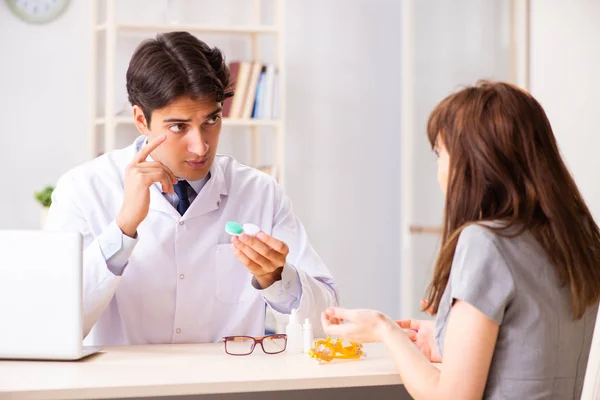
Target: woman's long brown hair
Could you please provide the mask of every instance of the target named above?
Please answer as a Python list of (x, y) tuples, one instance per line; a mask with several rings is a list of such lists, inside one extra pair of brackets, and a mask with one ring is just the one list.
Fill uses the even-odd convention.
[[(468, 225), (484, 221), (504, 221), (506, 228), (515, 227), (518, 235), (527, 229), (533, 234), (549, 255), (561, 284), (570, 287), (574, 319), (580, 319), (588, 306), (597, 303), (600, 297), (600, 231), (562, 159), (550, 124), (542, 107), (530, 94), (510, 84), (491, 82), (481, 82), (474, 86), (465, 88), (445, 98), (430, 115), (427, 128), (428, 138), (433, 148), (440, 139), (449, 153), (449, 166), (441, 248), (428, 294), (429, 311), (437, 313), (441, 297), (448, 283), (453, 259), (460, 233)], [(496, 234), (507, 235), (502, 231), (515, 233), (515, 229), (497, 229)]]

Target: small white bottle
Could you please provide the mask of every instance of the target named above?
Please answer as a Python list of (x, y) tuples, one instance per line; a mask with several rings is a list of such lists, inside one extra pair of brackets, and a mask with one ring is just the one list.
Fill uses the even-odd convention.
[(304, 353), (308, 353), (311, 348), (313, 347), (314, 337), (313, 331), (310, 319), (306, 317), (303, 327)]
[(289, 318), (289, 322), (286, 328), (287, 342), (286, 351), (290, 353), (303, 353), (303, 332), (302, 325), (299, 323), (296, 309), (293, 309), (291, 313)]

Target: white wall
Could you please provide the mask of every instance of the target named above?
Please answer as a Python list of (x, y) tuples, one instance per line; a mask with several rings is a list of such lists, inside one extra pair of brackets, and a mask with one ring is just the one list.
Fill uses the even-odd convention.
[(0, 64), (0, 168), (3, 172), (3, 181), (0, 193), (0, 228), (39, 228), (40, 208), (32, 194), (47, 184), (54, 184), (57, 178), (67, 169), (85, 160), (86, 138), (88, 127), (88, 99), (87, 94), (88, 56), (87, 58), (90, 38), (88, 1), (72, 1), (65, 13), (57, 20), (49, 24), (39, 26), (27, 24), (13, 16), (4, 1), (0, 3), (0, 52), (2, 60)]
[(566, 2), (559, 0), (531, 0), (530, 77), (530, 90), (545, 109), (565, 160), (596, 219), (600, 217), (600, 158), (598, 154), (600, 147), (600, 132), (597, 118), (600, 108), (600, 3), (596, 0), (582, 0)]
[(398, 312), (400, 179), (399, 147), (400, 143), (400, 34), (401, 2), (390, 0), (296, 0), (287, 2), (287, 69), (288, 73), (287, 124), (287, 189), (316, 249), (326, 262), (339, 283), (344, 306), (376, 308), (396, 316)]

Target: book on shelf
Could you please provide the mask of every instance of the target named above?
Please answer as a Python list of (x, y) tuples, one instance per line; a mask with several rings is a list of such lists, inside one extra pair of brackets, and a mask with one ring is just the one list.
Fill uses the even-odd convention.
[(269, 115), (271, 119), (275, 119), (279, 118), (280, 94), (280, 74), (275, 71), (273, 79), (273, 88), (272, 93), (273, 99), (271, 103), (272, 105), (271, 113)]
[(251, 64), (248, 62), (242, 62), (239, 64), (239, 68), (235, 77), (234, 90), (234, 95), (232, 99), (231, 105), (228, 117), (233, 119), (237, 119), (241, 118), (242, 111), (243, 105), (247, 90), (248, 83), (250, 78), (250, 74)]
[[(233, 62), (229, 64), (230, 78), (230, 87), (235, 91), (236, 90), (235, 85), (239, 72), (241, 62)], [(230, 117), (231, 109), (233, 101), (233, 96), (224, 100), (223, 105), (223, 109), (222, 114), (224, 118)]]
[(273, 114), (274, 104), (275, 98), (274, 98), (276, 67), (272, 64), (267, 64), (265, 70), (264, 79), (263, 83), (264, 87), (264, 90), (261, 94), (262, 98), (258, 118), (263, 119), (274, 119), (278, 117)]
[(276, 112), (278, 108), (276, 102), (280, 99), (277, 93), (278, 87), (278, 74), (275, 65), (271, 64), (263, 64), (258, 62), (238, 61), (234, 61), (229, 64), (231, 80), (231, 84), (234, 90), (234, 96), (225, 100), (223, 107), (223, 117), (234, 119), (263, 119), (268, 120), (277, 118)]
[(258, 83), (260, 76), (262, 65), (257, 62), (253, 62), (250, 74), (250, 78), (248, 82), (248, 86), (246, 91), (246, 95), (244, 101), (244, 105), (240, 117), (243, 119), (250, 119), (252, 116), (252, 110), (255, 102)]
[(265, 86), (264, 82), (265, 80), (265, 76), (266, 66), (262, 66), (261, 73), (260, 73), (256, 90), (256, 94), (253, 107), (251, 118), (257, 119), (261, 113), (261, 107), (264, 107), (263, 101), (264, 97), (264, 93)]

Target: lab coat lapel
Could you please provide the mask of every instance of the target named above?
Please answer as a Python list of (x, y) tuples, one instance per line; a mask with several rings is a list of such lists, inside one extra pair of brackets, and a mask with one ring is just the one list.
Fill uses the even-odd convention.
[(228, 194), (227, 186), (222, 168), (219, 163), (218, 157), (214, 158), (210, 171), (211, 177), (191, 204), (182, 219), (189, 219), (201, 216), (218, 209), (221, 207), (222, 197)]
[(150, 188), (150, 209), (165, 213), (174, 218), (179, 220), (181, 216), (174, 206), (166, 199), (164, 195), (154, 183)]

